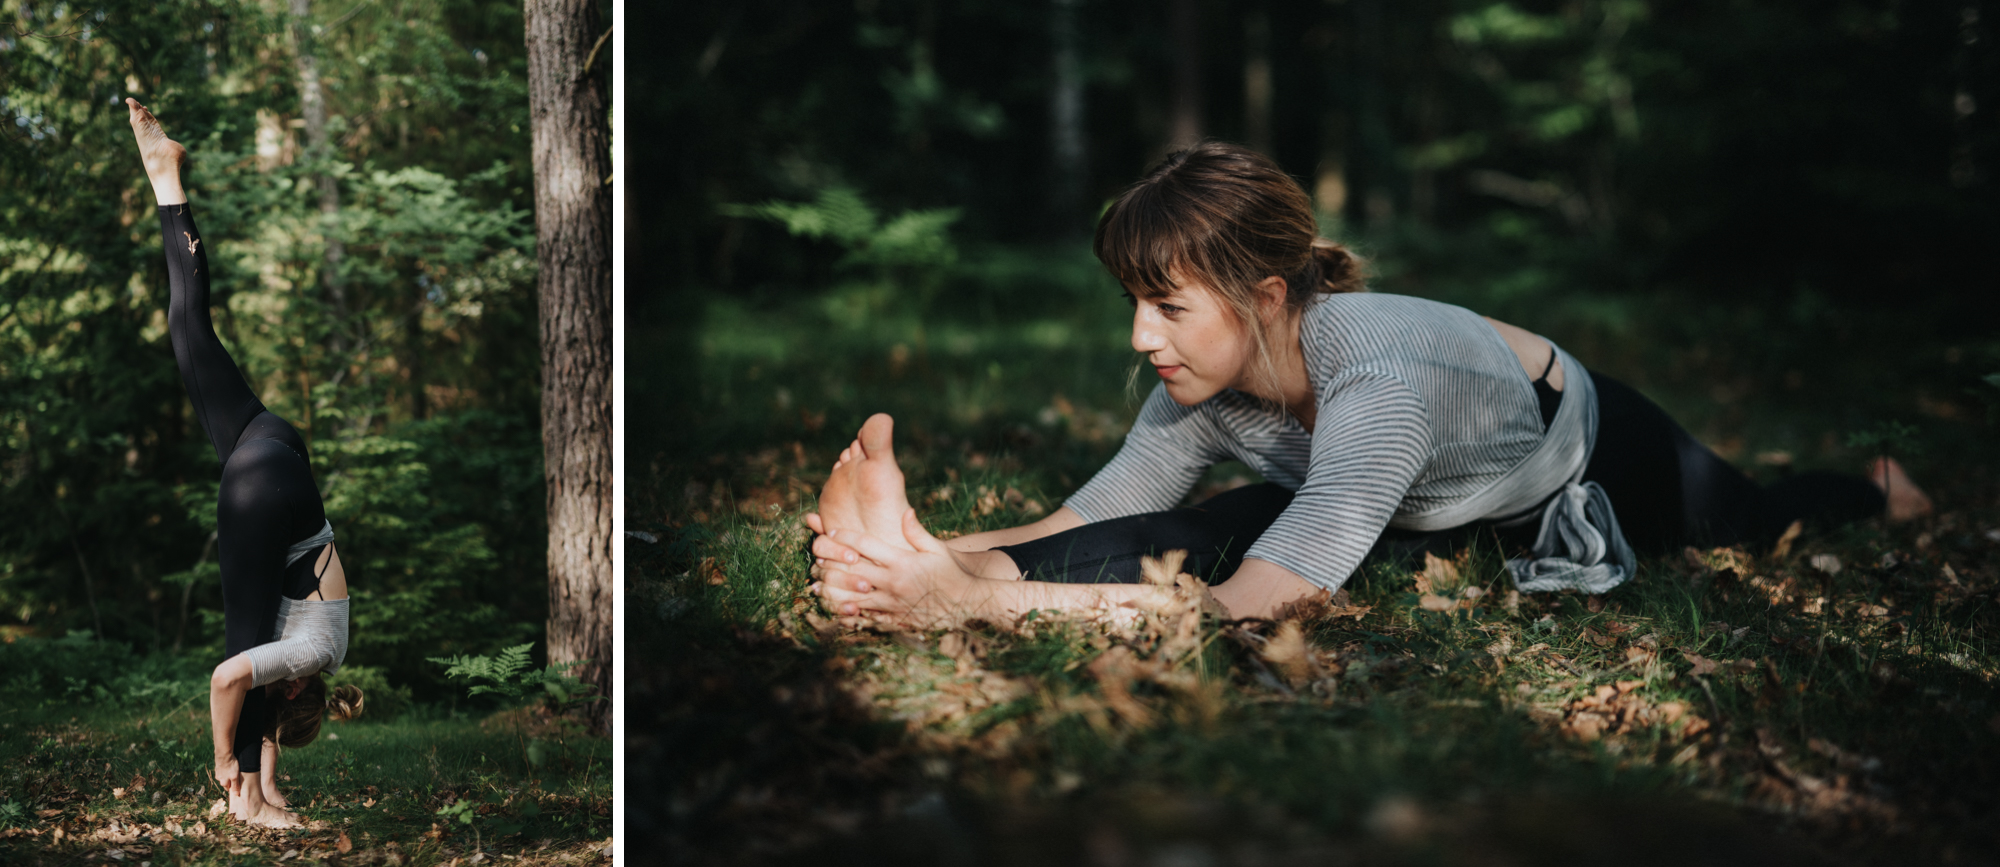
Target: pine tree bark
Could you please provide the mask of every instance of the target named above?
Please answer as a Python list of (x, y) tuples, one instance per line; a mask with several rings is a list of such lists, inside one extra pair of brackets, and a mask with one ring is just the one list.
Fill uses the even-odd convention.
[(609, 53), (591, 56), (602, 32), (597, 0), (528, 0), (525, 15), (535, 194), (542, 373), (542, 413), (547, 493), (549, 597), (548, 654), (551, 663), (590, 660), (574, 674), (597, 687), (606, 700), (591, 704), (592, 726), (608, 733), (611, 712), (613, 610), (611, 401), (612, 229), (608, 107)]

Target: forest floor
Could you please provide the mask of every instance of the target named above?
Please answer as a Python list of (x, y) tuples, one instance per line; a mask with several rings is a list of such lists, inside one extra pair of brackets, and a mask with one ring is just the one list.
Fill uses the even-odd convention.
[(609, 741), (575, 734), (531, 712), (513, 711), (483, 719), (447, 718), (419, 709), (396, 719), (327, 723), (317, 743), (282, 754), (280, 786), (307, 827), (280, 832), (243, 826), (221, 810), (223, 792), (208, 771), (210, 751), (206, 707), (143, 711), (93, 705), (23, 705), (0, 710), (0, 864), (221, 865), (291, 863), (379, 864), (424, 867), (500, 861), (541, 866), (609, 863), (612, 807)]
[[(1775, 310), (1668, 295), (1617, 298), (1389, 275), (1381, 289), (1451, 300), (1547, 334), (1592, 366), (1640, 387), (1721, 454), (1764, 481), (1809, 468), (1857, 470), (1887, 442), (1939, 505), (1926, 520), (1806, 532), (1772, 550), (1689, 550), (1643, 560), (1636, 579), (1602, 596), (1514, 593), (1493, 549), (1362, 568), (1331, 606), (1292, 623), (1226, 622), (1168, 605), (1132, 627), (1052, 617), (908, 635), (847, 631), (828, 623), (808, 592), (801, 524), (835, 454), (870, 411), (891, 411), (919, 517), (940, 536), (1020, 523), (1054, 508), (1114, 452), (1138, 402), (1125, 392), (1127, 309), (1084, 257), (1043, 255), (1032, 267), (995, 251), (947, 308), (912, 311), (864, 285), (813, 294), (680, 298), (670, 314), (634, 319), (627, 555), (627, 834), (634, 853), (698, 863), (1227, 864), (1330, 863), (1989, 863), (2000, 849), (2000, 657), (2000, 476), (1994, 463), (1995, 397), (1981, 379), (2000, 368), (2000, 334), (1939, 341), (1923, 310), (1888, 318), (1802, 295)], [(1193, 498), (1251, 479), (1242, 466), (1212, 471)]]

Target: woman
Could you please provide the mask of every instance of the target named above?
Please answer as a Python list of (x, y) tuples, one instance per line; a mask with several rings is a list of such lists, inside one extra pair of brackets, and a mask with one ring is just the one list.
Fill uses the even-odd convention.
[(128, 116), (160, 210), (170, 285), (169, 330), (179, 371), (196, 413), (223, 467), (217, 506), (217, 539), (225, 613), (225, 659), (211, 678), (211, 714), (216, 778), (229, 793), (232, 813), (245, 823), (280, 828), (300, 825), (275, 785), (276, 746), (300, 746), (316, 737), (321, 714), (331, 705), (336, 720), (349, 718), (361, 710), (360, 690), (344, 685), (329, 699), (320, 672), (336, 672), (346, 652), (348, 609), (346, 581), (310, 468), (304, 441), (293, 427), (265, 409), (246, 383), (214, 331), (210, 313), (207, 255), (179, 179), (186, 148), (166, 137), (156, 118), (134, 99), (127, 99)]
[[(1100, 219), (1093, 251), (1125, 287), (1135, 309), (1132, 342), (1161, 377), (1118, 455), (1060, 508), (1035, 523), (938, 542), (915, 521), (894, 462), (889, 417), (873, 416), (837, 462), (813, 516), (816, 589), (837, 614), (885, 625), (932, 626), (975, 617), (1004, 622), (1033, 609), (1089, 609), (1131, 604), (1140, 598), (1139, 560), (1170, 548), (1189, 549), (1188, 569), (1211, 578), (1215, 598), (1235, 617), (1266, 617), (1319, 591), (1337, 589), (1376, 545), (1425, 546), (1488, 526), (1532, 546), (1533, 554), (1508, 563), (1520, 589), (1601, 592), (1631, 577), (1633, 550), (1773, 541), (1795, 519), (1835, 524), (1882, 512), (1900, 520), (1929, 511), (1929, 503), (1893, 460), (1877, 461), (1871, 479), (1811, 473), (1762, 489), (1691, 438), (1656, 406), (1620, 382), (1588, 371), (1554, 344), (1530, 332), (1445, 303), (1363, 292), (1359, 263), (1338, 244), (1318, 238), (1310, 202), (1300, 186), (1264, 156), (1230, 144), (1206, 143), (1172, 155), (1123, 194)], [(1207, 466), (1239, 459), (1270, 480), (1176, 510)]]

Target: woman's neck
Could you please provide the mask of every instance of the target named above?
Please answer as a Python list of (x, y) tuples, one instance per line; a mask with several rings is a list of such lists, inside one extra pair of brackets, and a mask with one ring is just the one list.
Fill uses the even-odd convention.
[(1300, 335), (1301, 316), (1291, 316), (1284, 325), (1273, 329), (1270, 342), (1271, 360), (1277, 376), (1276, 382), (1254, 389), (1241, 389), (1254, 396), (1281, 404), (1308, 432), (1315, 428), (1317, 405), (1311, 380), (1307, 372)]

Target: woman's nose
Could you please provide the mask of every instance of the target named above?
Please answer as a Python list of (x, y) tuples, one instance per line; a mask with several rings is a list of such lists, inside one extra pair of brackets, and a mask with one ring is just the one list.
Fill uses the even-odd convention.
[(1149, 322), (1148, 311), (1142, 306), (1134, 315), (1131, 344), (1134, 350), (1143, 353), (1150, 353), (1165, 348), (1166, 343), (1164, 335), (1155, 323)]

